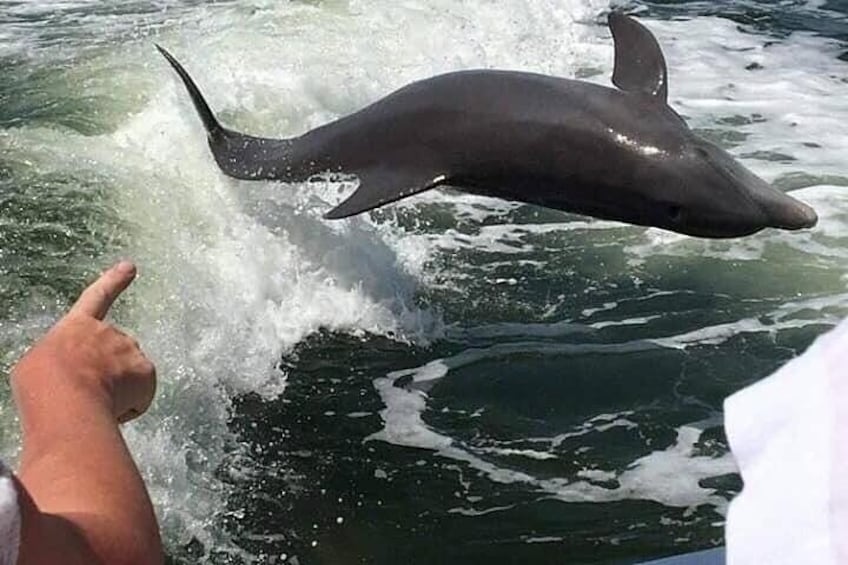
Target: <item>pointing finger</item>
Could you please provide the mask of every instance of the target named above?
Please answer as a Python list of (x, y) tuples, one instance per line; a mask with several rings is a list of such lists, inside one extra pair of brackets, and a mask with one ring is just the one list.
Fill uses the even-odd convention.
[(99, 320), (103, 319), (118, 296), (129, 286), (136, 276), (136, 268), (134, 264), (128, 261), (121, 261), (106, 271), (93, 283), (83, 291), (76, 303), (71, 309), (69, 314), (87, 315)]

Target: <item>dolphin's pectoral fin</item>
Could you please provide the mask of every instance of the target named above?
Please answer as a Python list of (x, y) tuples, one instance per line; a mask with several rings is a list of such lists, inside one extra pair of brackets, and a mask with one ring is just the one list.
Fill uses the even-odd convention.
[(394, 169), (384, 165), (356, 172), (360, 183), (356, 191), (346, 200), (324, 215), (325, 219), (341, 219), (374, 209), (381, 206), (430, 189), (446, 182), (448, 178), (446, 174), (441, 174), (430, 171), (411, 171), (403, 169)]
[(656, 39), (647, 28), (632, 18), (614, 10), (609, 16), (608, 20), (615, 44), (615, 58), (612, 82), (622, 90), (639, 92), (656, 97), (665, 102), (667, 101), (667, 66), (661, 49)]

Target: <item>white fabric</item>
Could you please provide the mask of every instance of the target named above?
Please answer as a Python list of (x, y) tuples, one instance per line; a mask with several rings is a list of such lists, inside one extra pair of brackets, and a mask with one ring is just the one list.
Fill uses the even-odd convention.
[(731, 502), (726, 525), (727, 561), (728, 565), (848, 565), (848, 325), (847, 321), (820, 338), (803, 354), (769, 377), (729, 397), (725, 402), (725, 426), (731, 449), (740, 469), (744, 484), (743, 491)]
[(18, 504), (16, 487), (7, 468), (0, 462), (0, 565), (15, 565), (17, 561), (20, 531), (20, 514)]

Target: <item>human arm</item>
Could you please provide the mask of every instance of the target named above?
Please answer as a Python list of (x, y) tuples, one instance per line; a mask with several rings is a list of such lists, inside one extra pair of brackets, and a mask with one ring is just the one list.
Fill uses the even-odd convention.
[(144, 412), (152, 400), (155, 389), (155, 370), (134, 341), (103, 320), (113, 302), (135, 277), (135, 267), (126, 261), (110, 269), (84, 291), (77, 303), (24, 357), (12, 371), (11, 384), (22, 427), (23, 447), (19, 472), (19, 503), (22, 515), (19, 565), (65, 564), (152, 565), (163, 563), (162, 549), (154, 512), (143, 482), (118, 427), (119, 421), (126, 421)]

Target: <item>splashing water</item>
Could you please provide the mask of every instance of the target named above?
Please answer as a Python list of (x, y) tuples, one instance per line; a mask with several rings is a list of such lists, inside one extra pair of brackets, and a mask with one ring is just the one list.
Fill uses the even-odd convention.
[[(86, 277), (119, 255), (138, 261), (142, 275), (116, 313), (116, 320), (136, 334), (159, 368), (160, 387), (154, 409), (125, 431), (155, 502), (171, 555), (189, 562), (317, 562), (489, 562), (505, 555), (531, 562), (547, 562), (567, 547), (575, 561), (630, 559), (716, 544), (726, 502), (738, 486), (720, 429), (721, 398), (777, 366), (846, 313), (845, 275), (848, 85), (843, 43), (807, 32), (775, 37), (692, 9), (687, 20), (646, 20), (663, 45), (670, 67), (671, 103), (697, 130), (728, 148), (759, 174), (816, 207), (822, 221), (815, 231), (793, 234), (769, 232), (741, 240), (714, 243), (447, 191), (433, 191), (364, 217), (331, 224), (319, 217), (353, 188), (351, 181), (288, 185), (235, 182), (216, 171), (190, 102), (151, 44), (163, 43), (183, 61), (227, 125), (272, 138), (294, 135), (357, 109), (410, 81), (446, 71), (473, 67), (524, 69), (609, 83), (613, 48), (600, 16), (607, 2), (564, 0), (451, 1), (199, 2), (87, 2), (0, 2), (0, 352), (4, 369), (66, 308)], [(12, 459), (19, 444), (11, 401), (4, 389), (0, 417), (0, 449)]]

